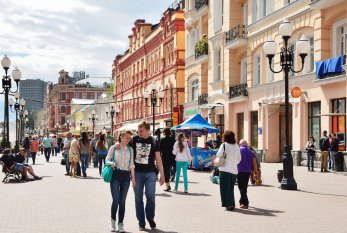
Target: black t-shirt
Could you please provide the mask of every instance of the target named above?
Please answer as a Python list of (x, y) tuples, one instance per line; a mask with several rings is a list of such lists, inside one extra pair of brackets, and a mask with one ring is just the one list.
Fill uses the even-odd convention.
[(331, 147), (330, 150), (336, 152), (338, 151), (339, 141), (339, 140), (335, 138), (336, 139), (332, 139), (331, 143)]
[(16, 159), (14, 160), (18, 163), (24, 163), (25, 159), (24, 157), (19, 154), (21, 153), (17, 153), (14, 158)]
[(13, 155), (4, 154), (0, 159), (5, 165), (7, 168), (11, 168), (13, 165), (13, 164), (17, 163), (15, 161), (15, 159)]
[(154, 172), (156, 171), (155, 160), (155, 152), (159, 152), (159, 147), (158, 145), (153, 138), (154, 137), (149, 137), (146, 139), (140, 138), (139, 136), (135, 136), (132, 140), (132, 147), (134, 151), (134, 157), (135, 171), (138, 172)]
[(160, 150), (162, 157), (163, 162), (172, 162), (175, 160), (175, 156), (172, 154), (173, 148), (175, 141), (175, 139), (171, 137), (165, 137), (160, 140)]

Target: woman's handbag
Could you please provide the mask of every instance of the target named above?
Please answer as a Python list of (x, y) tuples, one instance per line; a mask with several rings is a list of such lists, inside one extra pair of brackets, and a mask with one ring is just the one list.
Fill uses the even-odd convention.
[(214, 166), (219, 167), (224, 165), (225, 163), (226, 156), (225, 149), (225, 143), (223, 143), (223, 148), (224, 152), (223, 150), (223, 155), (220, 157), (215, 158), (213, 162)]
[(64, 158), (62, 158), (61, 161), (61, 165), (66, 165), (66, 162)]
[[(110, 165), (105, 165), (102, 171), (102, 175), (103, 179), (106, 183), (110, 183), (112, 179), (112, 177), (114, 170)], [(114, 162), (115, 150), (116, 150), (114, 147), (114, 150), (111, 162)]]

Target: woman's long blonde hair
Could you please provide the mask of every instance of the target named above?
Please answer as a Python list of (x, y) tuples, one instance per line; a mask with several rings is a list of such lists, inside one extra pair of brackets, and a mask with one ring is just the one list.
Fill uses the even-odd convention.
[(183, 133), (179, 133), (177, 137), (178, 141), (178, 145), (180, 153), (182, 153), (185, 147), (183, 143), (184, 141), (184, 135)]

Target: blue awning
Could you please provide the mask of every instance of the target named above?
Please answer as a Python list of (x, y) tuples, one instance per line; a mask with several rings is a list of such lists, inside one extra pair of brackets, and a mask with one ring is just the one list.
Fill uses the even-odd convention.
[(345, 71), (342, 67), (345, 63), (345, 55), (341, 55), (341, 56), (336, 57), (325, 60), (315, 62), (316, 68), (316, 75), (317, 79), (321, 79), (338, 75), (344, 73)]

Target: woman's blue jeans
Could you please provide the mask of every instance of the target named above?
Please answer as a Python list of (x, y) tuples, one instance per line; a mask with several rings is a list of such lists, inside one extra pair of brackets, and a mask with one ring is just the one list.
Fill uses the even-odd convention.
[(89, 156), (88, 154), (81, 154), (80, 157), (81, 162), (82, 172), (85, 173), (87, 168), (88, 168)]
[[(113, 173), (111, 182), (110, 183), (110, 187), (113, 201), (111, 207), (111, 218), (116, 221), (117, 209), (118, 211), (118, 223), (123, 223), (125, 213), (125, 209), (126, 199), (128, 191), (130, 184), (130, 172), (128, 171), (116, 170)], [(118, 209), (119, 206), (119, 211)]]

